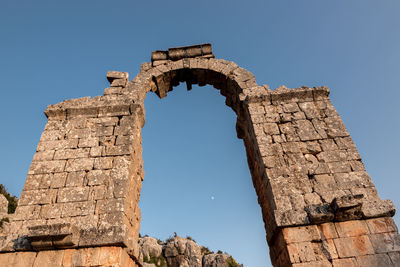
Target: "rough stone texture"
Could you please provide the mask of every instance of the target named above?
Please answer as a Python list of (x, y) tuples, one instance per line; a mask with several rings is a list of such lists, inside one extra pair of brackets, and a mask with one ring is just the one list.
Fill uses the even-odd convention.
[(170, 238), (165, 242), (147, 236), (139, 239), (139, 245), (143, 262), (143, 266), (178, 267), (190, 267), (194, 266), (205, 267), (230, 267), (234, 266), (241, 267), (231, 255), (224, 253), (218, 253), (216, 254), (210, 251), (206, 248), (199, 245), (193, 240), (189, 238), (184, 238), (177, 236)]
[[(321, 87), (289, 89), (283, 86), (271, 91), (266, 85), (259, 86), (251, 73), (232, 62), (214, 58), (209, 44), (152, 52), (152, 63), (142, 63), (141, 72), (130, 82), (127, 73), (109, 72), (106, 76), (111, 83), (102, 96), (79, 98), (48, 106), (45, 112), (48, 121), (38, 144), (16, 212), (7, 233), (0, 234), (0, 251), (32, 250), (29, 228), (38, 225), (51, 228), (60, 223), (68, 223), (79, 229), (75, 242), (70, 242), (71, 248), (86, 246), (126, 246), (130, 256), (138, 262), (139, 257), (138, 238), (141, 215), (138, 205), (143, 174), (142, 165), (141, 130), (144, 124), (144, 100), (147, 93), (151, 90), (161, 98), (181, 82), (186, 82), (188, 90), (194, 84), (201, 86), (212, 84), (226, 99), (226, 104), (237, 113), (237, 135), (244, 141), (250, 170), (262, 213), (273, 262), (276, 266), (325, 266), (332, 263), (343, 264), (345, 256), (365, 264), (396, 259), (398, 236), (393, 223), (390, 231), (380, 232), (382, 226), (394, 215), (395, 209), (391, 201), (380, 199), (349, 134), (329, 98), (329, 88)], [(281, 237), (287, 228), (300, 229), (313, 225), (338, 224), (353, 220), (361, 220), (367, 222), (368, 234), (353, 236), (344, 236), (291, 243)], [(372, 218), (385, 221), (374, 225), (368, 222)], [(391, 248), (385, 246), (386, 242), (395, 243)], [(353, 232), (341, 228), (342, 234)], [(50, 246), (44, 236), (42, 242)]]
[(2, 267), (25, 267), (29, 266), (38, 267), (66, 267), (79, 266), (83, 267), (96, 266), (134, 267), (140, 266), (132, 260), (124, 249), (120, 247), (96, 247), (92, 248), (71, 249), (53, 250), (46, 250), (37, 252), (0, 253), (0, 262)]
[(0, 217), (2, 217), (2, 216), (7, 214), (8, 212), (8, 201), (4, 195), (0, 194)]

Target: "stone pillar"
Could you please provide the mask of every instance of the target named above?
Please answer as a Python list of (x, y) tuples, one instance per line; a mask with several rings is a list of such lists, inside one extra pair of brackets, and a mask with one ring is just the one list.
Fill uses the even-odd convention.
[(400, 237), (393, 219), (395, 208), (390, 200), (381, 200), (371, 179), (366, 171), (355, 146), (341, 119), (329, 99), (329, 89), (324, 87), (289, 89), (282, 87), (273, 91), (263, 100), (248, 101), (248, 109), (251, 126), (244, 138), (247, 150), (254, 183), (262, 209), (273, 266), (376, 266), (380, 263), (384, 266), (396, 266), (400, 264)]
[[(128, 73), (110, 72), (107, 76), (112, 87), (105, 89), (105, 96), (68, 100), (56, 105), (48, 106), (45, 112), (48, 121), (39, 141), (9, 232), (1, 237), (1, 251), (8, 252), (26, 250), (36, 251), (49, 250), (49, 254), (40, 251), (36, 256), (35, 265), (39, 258), (48, 259), (54, 257), (65, 262), (71, 260), (66, 255), (71, 252), (79, 258), (85, 258), (86, 251), (78, 248), (85, 247), (93, 247), (94, 251), (88, 254), (98, 253), (100, 258), (110, 251), (106, 249), (94, 249), (98, 247), (113, 247), (111, 255), (127, 262), (125, 254), (129, 256), (133, 265), (118, 262), (119, 266), (136, 266), (139, 260), (139, 252), (137, 242), (141, 218), (138, 205), (142, 179), (143, 179), (141, 143), (141, 129), (144, 123), (144, 116), (141, 105), (135, 104), (132, 100), (121, 97), (120, 92), (128, 82)], [(62, 266), (55, 262), (51, 265), (42, 263), (36, 266)], [(20, 256), (34, 255), (21, 252)], [(75, 250), (62, 250), (71, 248)]]

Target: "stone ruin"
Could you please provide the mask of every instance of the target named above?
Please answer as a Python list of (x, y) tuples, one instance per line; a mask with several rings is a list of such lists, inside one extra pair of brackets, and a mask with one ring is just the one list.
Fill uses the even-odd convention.
[(226, 103), (237, 115), (237, 134), (244, 142), (253, 182), (261, 209), (273, 266), (400, 266), (400, 239), (397, 228), (392, 218), (396, 210), (391, 200), (381, 200), (373, 183), (347, 130), (329, 98), (329, 89), (325, 87), (304, 87), (293, 89), (281, 87), (271, 91), (267, 85), (258, 85), (253, 75), (233, 62), (214, 58), (210, 43), (152, 52), (151, 62), (142, 64), (140, 73), (130, 82), (126, 72), (111, 71), (106, 74), (110, 85), (101, 96), (74, 99), (48, 106), (45, 112), (48, 120), (39, 142), (14, 216), (0, 236), (0, 266), (143, 266), (138, 244), (141, 213), (138, 205), (142, 181), (144, 177), (142, 158), (141, 131), (145, 121), (144, 98), (149, 91), (154, 92), (161, 98), (181, 82), (186, 82), (188, 90), (192, 84), (215, 86), (226, 99)]

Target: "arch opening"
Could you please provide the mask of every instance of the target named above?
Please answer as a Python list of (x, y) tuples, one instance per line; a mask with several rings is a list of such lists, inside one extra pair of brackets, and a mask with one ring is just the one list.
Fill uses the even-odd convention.
[[(209, 246), (215, 252), (220, 249), (226, 251), (246, 266), (266, 266), (268, 251), (265, 240), (265, 232), (261, 214), (247, 164), (243, 143), (234, 134), (235, 115), (223, 106), (223, 99), (214, 88), (207, 86), (200, 88), (196, 86), (188, 94), (181, 85), (174, 88), (174, 92), (169, 92), (168, 97), (160, 101), (155, 95), (147, 96), (145, 104), (146, 110), (146, 124), (142, 130), (145, 177), (143, 184), (140, 204), (142, 211), (142, 227), (141, 234), (160, 233), (160, 238), (166, 238), (175, 231), (184, 236), (190, 234), (200, 245)], [(150, 218), (155, 218), (159, 214), (162, 218), (172, 215), (171, 222), (165, 222), (165, 229), (158, 230), (154, 222), (149, 222)], [(177, 208), (177, 212), (170, 211), (167, 216), (163, 208), (156, 204), (150, 205), (151, 201), (162, 203), (163, 207)], [(172, 200), (168, 199), (168, 193), (159, 194), (152, 192), (164, 189), (167, 193), (171, 187)], [(147, 222), (153, 227), (146, 227)], [(257, 265), (257, 261), (264, 264)], [(161, 133), (168, 132), (167, 136)], [(168, 154), (171, 150), (173, 155)]]

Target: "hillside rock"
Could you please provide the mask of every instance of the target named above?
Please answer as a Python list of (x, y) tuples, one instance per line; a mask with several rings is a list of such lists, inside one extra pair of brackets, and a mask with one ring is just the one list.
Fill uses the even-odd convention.
[(143, 262), (143, 267), (241, 267), (244, 265), (237, 264), (233, 257), (227, 254), (218, 253), (218, 254), (213, 253), (206, 248), (199, 245), (193, 240), (190, 238), (184, 238), (177, 236), (168, 239), (167, 241), (163, 242), (152, 237), (146, 237), (148, 236), (139, 239), (139, 244), (141, 251)]
[[(202, 262), (203, 266), (212, 267), (229, 267), (234, 266), (236, 265), (231, 265), (236, 261), (230, 255), (226, 254), (207, 254), (209, 255), (204, 255), (203, 260)], [(237, 265), (236, 266), (240, 266), (241, 265)]]
[(193, 267), (202, 267), (202, 257), (201, 250), (200, 246), (196, 243), (194, 241), (177, 236), (174, 239), (167, 243), (164, 249), (164, 256), (166, 257), (168, 266)]
[(156, 258), (160, 257), (162, 254), (162, 246), (158, 244), (157, 239), (156, 239), (152, 237), (145, 237), (139, 239), (139, 244), (141, 248), (142, 254), (144, 259), (149, 259), (153, 257)]
[(6, 197), (2, 194), (0, 194), (0, 218), (3, 215), (8, 213), (8, 203), (9, 203)]

